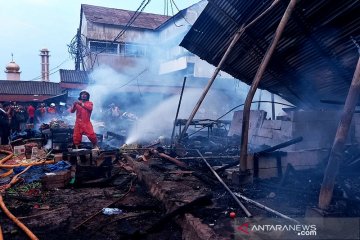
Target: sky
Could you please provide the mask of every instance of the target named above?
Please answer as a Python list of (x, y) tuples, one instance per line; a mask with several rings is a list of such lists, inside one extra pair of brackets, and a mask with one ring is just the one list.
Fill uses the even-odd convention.
[[(40, 60), (40, 49), (47, 48), (50, 52), (50, 69), (54, 72), (60, 69), (74, 69), (74, 62), (71, 58), (67, 46), (75, 35), (80, 21), (80, 12), (81, 4), (85, 4), (115, 8), (130, 10), (135, 11), (144, 0), (14, 0), (10, 1), (4, 0), (0, 0), (0, 37), (1, 41), (0, 48), (0, 80), (6, 80), (5, 67), (12, 59), (12, 55), (15, 62), (20, 66), (21, 75), (20, 80), (39, 80), (41, 75)], [(144, 12), (160, 14), (164, 14), (165, 8), (165, 0), (152, 0), (146, 7)], [(198, 0), (174, 0), (179, 9), (184, 9), (200, 1)], [(59, 82), (59, 71), (50, 76), (50, 81), (55, 82)], [(170, 16), (175, 15), (178, 11), (169, 7), (167, 11)]]

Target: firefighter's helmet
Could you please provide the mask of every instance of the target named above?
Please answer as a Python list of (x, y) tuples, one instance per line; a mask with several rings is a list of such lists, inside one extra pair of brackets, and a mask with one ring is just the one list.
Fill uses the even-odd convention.
[(86, 90), (82, 90), (79, 94), (79, 96), (78, 100), (82, 100), (81, 97), (81, 96), (84, 92), (87, 96), (86, 101), (89, 101), (90, 97), (89, 91), (88, 93)]

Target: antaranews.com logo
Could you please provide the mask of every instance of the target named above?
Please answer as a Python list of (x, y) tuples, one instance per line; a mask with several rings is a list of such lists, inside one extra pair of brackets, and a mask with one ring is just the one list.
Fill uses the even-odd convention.
[(305, 240), (308, 239), (324, 239), (328, 240), (343, 239), (360, 239), (360, 218), (317, 218), (295, 219), (297, 223), (287, 221), (283, 219), (275, 218), (263, 218), (259, 219), (251, 218), (239, 218), (234, 220), (234, 226), (235, 239), (239, 240), (272, 239), (288, 240), (297, 239)]
[(317, 234), (317, 229), (315, 224), (308, 225), (302, 224), (293, 224), (281, 225), (275, 224), (277, 225), (271, 224), (252, 224), (248, 222), (239, 225), (236, 230), (247, 235), (259, 233), (283, 232), (285, 232), (292, 233), (298, 236), (316, 236)]

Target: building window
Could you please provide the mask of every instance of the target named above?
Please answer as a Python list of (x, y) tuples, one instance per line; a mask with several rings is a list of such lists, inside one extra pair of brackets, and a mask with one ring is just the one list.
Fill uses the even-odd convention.
[(124, 56), (125, 56), (125, 43), (120, 43), (119, 46), (119, 55)]
[(102, 53), (117, 54), (122, 56), (131, 57), (141, 57), (146, 56), (146, 45), (137, 44), (129, 43), (115, 43), (105, 42), (95, 41), (91, 41), (89, 42), (90, 52), (97, 53), (101, 52)]
[(104, 53), (117, 54), (118, 52), (118, 45), (117, 43), (101, 42), (94, 41), (90, 41), (89, 44), (90, 48), (90, 52), (99, 53), (99, 52)]
[(145, 45), (133, 44), (126, 43), (125, 45), (124, 52), (124, 56), (128, 56), (139, 57), (146, 56), (146, 47)]

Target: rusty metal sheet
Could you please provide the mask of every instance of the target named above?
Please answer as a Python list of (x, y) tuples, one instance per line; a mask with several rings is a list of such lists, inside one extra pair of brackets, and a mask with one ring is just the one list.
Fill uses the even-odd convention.
[[(286, 27), (284, 33), (261, 81), (259, 88), (267, 90), (280, 96), (290, 102), (305, 109), (319, 109), (341, 107), (324, 103), (322, 100), (333, 100), (344, 101), (347, 94), (358, 57), (358, 51), (351, 38), (360, 41), (360, 0), (321, 0), (317, 1), (307, 0), (300, 0)], [(209, 0), (208, 4), (180, 44), (194, 54), (214, 65), (218, 64), (237, 29), (244, 23), (248, 23), (261, 13), (271, 4), (273, 0), (252, 1), (246, 0)], [(289, 0), (284, 0), (264, 17), (246, 30), (230, 54), (222, 70), (249, 85), (252, 81)]]

